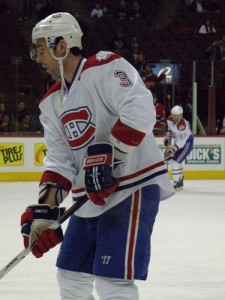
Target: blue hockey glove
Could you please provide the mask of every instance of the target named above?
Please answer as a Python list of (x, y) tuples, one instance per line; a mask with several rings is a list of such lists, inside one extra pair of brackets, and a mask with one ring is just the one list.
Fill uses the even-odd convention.
[(24, 244), (25, 248), (28, 248), (36, 241), (35, 245), (33, 246), (32, 251), (33, 255), (38, 258), (40, 257), (51, 248), (52, 248), (58, 244), (63, 240), (63, 233), (61, 227), (59, 227), (55, 230), (47, 228), (65, 212), (65, 208), (53, 207), (48, 206), (50, 205), (43, 204), (38, 205), (34, 205), (28, 206), (24, 212), (21, 217), (21, 233), (24, 240)]
[(101, 206), (105, 204), (104, 198), (106, 198), (115, 191), (119, 184), (118, 180), (112, 176), (113, 165), (114, 161), (114, 147), (109, 143), (97, 143), (89, 146), (87, 151), (88, 155), (84, 160), (85, 180), (85, 184), (86, 190), (91, 200), (96, 204)]

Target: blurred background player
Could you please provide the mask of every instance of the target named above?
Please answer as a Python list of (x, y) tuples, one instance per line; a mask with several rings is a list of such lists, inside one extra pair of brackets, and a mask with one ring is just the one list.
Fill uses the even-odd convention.
[(172, 174), (174, 189), (178, 191), (183, 189), (183, 178), (184, 180), (183, 171), (183, 164), (185, 159), (193, 149), (193, 142), (194, 140), (192, 132), (190, 128), (189, 122), (183, 118), (183, 108), (177, 105), (172, 108), (171, 113), (167, 120), (167, 131), (164, 140), (164, 144), (166, 149), (165, 154), (165, 161), (169, 161), (171, 166)]

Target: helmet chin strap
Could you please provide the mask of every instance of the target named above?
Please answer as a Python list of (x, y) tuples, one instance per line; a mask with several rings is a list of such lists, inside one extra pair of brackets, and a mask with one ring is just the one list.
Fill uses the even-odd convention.
[(61, 108), (63, 108), (64, 102), (64, 89), (66, 86), (64, 76), (63, 77), (64, 73), (63, 60), (65, 58), (59, 58), (58, 60), (60, 73), (61, 81), (60, 97), (60, 104)]
[(60, 107), (63, 108), (64, 102), (64, 90), (66, 87), (65, 79), (64, 76), (64, 72), (63, 61), (67, 56), (70, 50), (71, 49), (67, 49), (65, 55), (62, 57), (56, 57), (53, 52), (53, 49), (51, 49), (51, 52), (50, 50), (52, 57), (53, 55), (53, 58), (57, 60), (59, 64), (60, 77), (61, 81), (60, 98)]

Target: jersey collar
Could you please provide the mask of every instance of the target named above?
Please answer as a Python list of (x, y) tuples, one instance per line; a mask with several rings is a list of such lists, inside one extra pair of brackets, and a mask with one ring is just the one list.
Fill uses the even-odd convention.
[(68, 90), (68, 92), (70, 88), (73, 83), (74, 79), (75, 79), (79, 69), (82, 61), (83, 61), (84, 57), (81, 57), (77, 66), (73, 75), (71, 83), (68, 83), (65, 79), (66, 86)]

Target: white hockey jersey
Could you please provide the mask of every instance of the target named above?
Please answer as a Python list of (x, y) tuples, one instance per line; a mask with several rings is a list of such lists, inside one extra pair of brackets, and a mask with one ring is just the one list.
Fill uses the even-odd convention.
[(183, 118), (180, 119), (178, 123), (173, 122), (172, 118), (170, 115), (167, 120), (167, 124), (168, 130), (171, 134), (171, 136), (173, 139), (174, 145), (178, 146), (179, 149), (183, 147), (186, 143), (188, 139), (192, 134), (192, 131), (191, 131), (189, 122)]
[(42, 99), (39, 106), (41, 112), (40, 119), (43, 124), (47, 148), (47, 154), (44, 161), (44, 171), (42, 177), (42, 181), (58, 182), (59, 178), (72, 184), (72, 197), (78, 197), (85, 194), (84, 181), (83, 159), (87, 156), (87, 146), (96, 142), (107, 142), (114, 124), (120, 119), (122, 123), (146, 134), (141, 143), (133, 150), (128, 153), (124, 162), (113, 171), (113, 175), (119, 179), (120, 184), (117, 190), (106, 199), (106, 205), (100, 207), (88, 200), (75, 214), (82, 217), (92, 217), (97, 216), (120, 202), (141, 187), (151, 184), (159, 184), (161, 191), (161, 201), (173, 195), (174, 191), (169, 178), (158, 146), (152, 133), (153, 128), (156, 121), (156, 115), (151, 93), (145, 86), (136, 69), (124, 59), (113, 53), (101, 51), (88, 59), (82, 58), (77, 68), (72, 84), (65, 94), (63, 106), (60, 100), (60, 83), (56, 83), (46, 94)]

